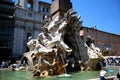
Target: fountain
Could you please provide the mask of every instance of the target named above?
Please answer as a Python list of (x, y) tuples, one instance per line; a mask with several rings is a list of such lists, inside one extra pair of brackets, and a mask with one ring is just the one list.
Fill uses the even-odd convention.
[[(28, 49), (29, 47), (29, 52), (24, 53), (22, 58), (25, 58), (27, 61), (28, 65), (28, 69), (25, 71), (10, 71), (6, 70), (4, 71), (0, 71), (0, 79), (3, 80), (10, 78), (8, 79), (12, 80), (13, 78), (15, 79), (22, 78), (25, 80), (31, 79), (31, 80), (35, 80), (33, 77), (32, 79), (30, 78), (32, 77), (25, 73), (28, 73), (29, 71), (28, 70), (30, 70), (32, 70), (32, 74), (35, 78), (35, 76), (40, 77), (51, 76), (58, 75), (60, 76), (57, 76), (49, 78), (49, 80), (58, 79), (58, 77), (64, 80), (71, 79), (69, 80), (78, 79), (84, 80), (88, 79), (89, 76), (93, 76), (89, 78), (92, 78), (99, 77), (99, 72), (96, 71), (95, 73), (94, 71), (88, 72), (90, 71), (86, 72), (82, 71), (81, 73), (70, 73), (76, 77), (67, 78), (65, 79), (61, 77), (69, 77), (72, 75), (67, 74), (67, 72), (72, 71), (76, 71), (83, 70), (88, 68), (88, 66), (87, 64), (89, 63), (90, 59), (97, 59), (100, 57), (104, 58), (99, 48), (94, 46), (93, 40), (89, 35), (86, 44), (80, 37), (80, 36), (79, 32), (82, 25), (82, 21), (79, 21), (80, 17), (80, 16), (76, 14), (78, 13), (72, 10), (74, 9), (70, 9), (63, 15), (65, 16), (59, 16), (53, 17), (56, 19), (51, 20), (51, 18), (47, 16), (45, 16), (45, 23), (43, 27), (43, 31), (40, 33), (38, 35), (36, 39), (33, 39), (29, 38), (29, 40), (27, 43)], [(21, 70), (25, 69), (23, 66), (21, 69), (19, 68)], [(41, 78), (42, 80), (46, 80), (45, 78)], [(60, 10), (59, 8), (57, 11)], [(4, 73), (5, 75), (2, 74)], [(90, 75), (93, 74), (95, 75)], [(82, 78), (80, 77), (83, 76)], [(51, 0), (53, 1), (55, 0)]]
[(72, 67), (73, 71), (78, 70), (80, 70), (82, 65), (82, 68), (85, 68), (90, 58), (99, 58), (97, 57), (102, 55), (101, 54), (99, 48), (96, 48), (92, 42), (89, 41), (91, 40), (90, 37), (88, 43), (91, 45), (87, 45), (85, 42), (84, 43), (80, 37), (79, 32), (82, 22), (83, 21), (79, 21), (80, 17), (80, 16), (76, 14), (78, 13), (72, 10), (74, 9), (71, 9), (65, 13), (63, 17), (58, 16), (53, 20), (51, 21), (50, 17), (46, 16), (45, 17), (45, 24), (43, 27), (43, 32), (39, 33), (37, 39), (30, 39), (27, 43), (28, 49), (29, 47), (29, 52), (24, 53), (24, 57), (26, 57), (28, 61), (29, 66), (34, 70), (35, 70), (34, 75), (37, 70), (41, 71), (39, 76), (51, 76), (55, 75), (66, 74)]

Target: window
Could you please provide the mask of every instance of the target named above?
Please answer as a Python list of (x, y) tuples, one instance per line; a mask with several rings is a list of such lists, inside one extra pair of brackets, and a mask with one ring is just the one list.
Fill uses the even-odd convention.
[(92, 33), (94, 33), (94, 29), (92, 29)]
[(109, 49), (109, 48), (108, 44), (105, 44), (105, 48), (108, 49)]
[(87, 32), (90, 30), (87, 28), (86, 31)]
[(103, 50), (105, 47), (105, 45), (103, 43), (102, 46)]
[(49, 8), (46, 8), (46, 12), (49, 12)]
[(30, 11), (28, 14), (28, 17), (33, 17), (33, 15)]
[(43, 12), (45, 12), (45, 8), (43, 8)]
[(43, 22), (44, 20), (45, 14), (44, 16), (43, 14)]
[(98, 44), (99, 49), (100, 48), (100, 44)]

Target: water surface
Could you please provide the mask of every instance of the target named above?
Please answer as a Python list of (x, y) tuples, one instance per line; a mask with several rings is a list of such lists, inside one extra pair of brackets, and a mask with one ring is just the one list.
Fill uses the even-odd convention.
[[(69, 75), (65, 76), (61, 75), (63, 76), (58, 76), (60, 75), (56, 76), (41, 78), (34, 78), (31, 76), (31, 72), (29, 71), (18, 71), (4, 70), (0, 70), (0, 80), (86, 80), (95, 78), (99, 78), (99, 72), (101, 71), (81, 71), (77, 72), (69, 73)], [(118, 70), (119, 69), (115, 68), (107, 67), (106, 69), (109, 76), (112, 76), (117, 74)]]

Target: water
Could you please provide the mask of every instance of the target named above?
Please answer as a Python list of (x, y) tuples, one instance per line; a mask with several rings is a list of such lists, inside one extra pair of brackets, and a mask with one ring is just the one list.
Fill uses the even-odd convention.
[[(0, 70), (0, 80), (86, 80), (95, 78), (99, 78), (99, 72), (101, 71), (82, 71), (71, 73), (68, 74), (55, 76), (42, 78), (34, 78), (31, 76), (31, 72), (27, 71), (18, 71), (4, 70)], [(118, 70), (117, 68), (108, 68), (110, 69), (106, 68), (107, 72), (109, 76), (112, 76), (117, 74)]]
[(108, 74), (108, 76), (112, 76), (117, 74), (119, 69), (118, 70), (119, 65), (118, 67), (113, 67), (109, 66), (105, 68)]

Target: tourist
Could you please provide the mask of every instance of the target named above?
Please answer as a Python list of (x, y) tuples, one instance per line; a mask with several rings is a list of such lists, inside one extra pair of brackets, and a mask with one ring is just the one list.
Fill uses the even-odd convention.
[(105, 67), (101, 67), (100, 76), (100, 80), (106, 80), (105, 76), (106, 77), (107, 77), (107, 73), (104, 68)]
[(1, 68), (6, 68), (6, 63), (3, 61), (1, 65)]

